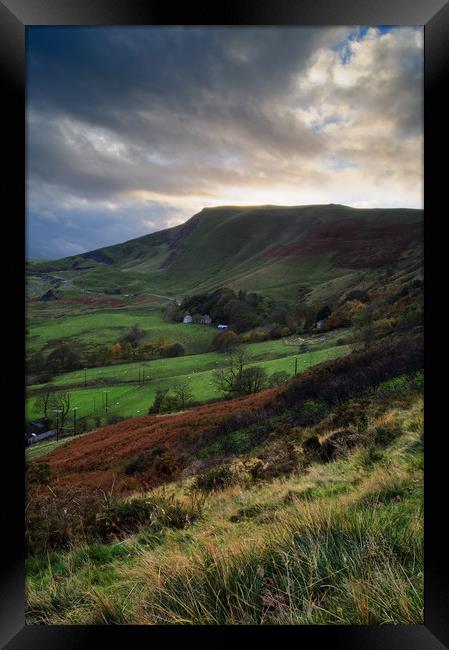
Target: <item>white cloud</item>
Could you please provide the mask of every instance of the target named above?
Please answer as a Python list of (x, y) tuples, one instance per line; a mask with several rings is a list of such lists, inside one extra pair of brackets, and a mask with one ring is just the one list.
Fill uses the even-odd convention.
[[(85, 229), (84, 249), (119, 240), (178, 224), (206, 205), (264, 203), (294, 204), (338, 202), (351, 205), (422, 207), (422, 168), (423, 36), (421, 28), (397, 28), (382, 34), (378, 29), (291, 29), (155, 30), (105, 31), (108, 47), (98, 51), (95, 38), (83, 46), (92, 48), (91, 65), (84, 68), (75, 56), (63, 79), (55, 67), (33, 82), (27, 114), (29, 167), (27, 201), (30, 219), (60, 228), (59, 254), (75, 223)], [(89, 223), (102, 223), (102, 230), (94, 236)]]

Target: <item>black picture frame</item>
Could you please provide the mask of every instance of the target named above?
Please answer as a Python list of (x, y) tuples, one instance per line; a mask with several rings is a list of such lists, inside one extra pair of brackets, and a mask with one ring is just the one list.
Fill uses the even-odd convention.
[[(0, 0), (0, 70), (3, 83), (4, 132), (12, 144), (3, 150), (9, 172), (2, 192), (12, 219), (18, 223), (12, 244), (8, 234), (8, 272), (16, 277), (14, 325), (8, 337), (8, 346), (14, 346), (16, 361), (8, 374), (15, 419), (7, 425), (4, 437), (3, 468), (7, 465), (12, 469), (4, 493), (2, 518), (3, 528), (0, 639), (2, 646), (11, 650), (35, 648), (64, 649), (93, 647), (108, 643), (127, 644), (131, 648), (147, 643), (159, 642), (166, 646), (192, 641), (224, 645), (237, 639), (255, 644), (259, 640), (280, 644), (291, 640), (301, 648), (323, 643), (332, 648), (434, 650), (449, 647), (449, 594), (445, 499), (447, 495), (446, 458), (441, 452), (441, 438), (446, 434), (437, 417), (444, 415), (444, 383), (428, 369), (443, 352), (438, 343), (444, 336), (440, 311), (445, 289), (435, 293), (442, 274), (438, 261), (444, 259), (445, 239), (439, 235), (444, 219), (443, 175), (447, 167), (447, 109), (442, 96), (448, 81), (447, 66), (449, 59), (449, 3), (439, 0), (246, 0), (234, 3), (221, 1), (202, 5), (191, 2), (176, 8), (171, 3), (148, 0)], [(425, 189), (425, 324), (426, 378), (425, 401), (425, 624), (417, 626), (280, 626), (258, 629), (245, 627), (209, 628), (205, 630), (181, 626), (123, 626), (118, 628), (109, 626), (25, 626), (23, 518), (24, 486), (24, 460), (22, 440), (24, 380), (20, 359), (24, 344), (23, 337), (25, 293), (22, 271), (17, 270), (21, 260), (25, 264), (25, 140), (24, 117), (25, 95), (25, 27), (33, 25), (122, 25), (136, 25), (423, 25), (425, 32), (425, 141), (424, 169)]]

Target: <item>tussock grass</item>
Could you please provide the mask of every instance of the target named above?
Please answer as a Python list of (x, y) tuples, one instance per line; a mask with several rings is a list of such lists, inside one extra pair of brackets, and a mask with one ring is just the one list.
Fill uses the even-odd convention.
[[(157, 531), (148, 526), (112, 545), (96, 544), (33, 559), (28, 572), (28, 622), (35, 623), (231, 625), (302, 624), (422, 624), (423, 614), (422, 398), (417, 398), (405, 408), (395, 404), (383, 413), (369, 414), (365, 434), (370, 440), (380, 427), (396, 431), (387, 445), (374, 445), (380, 455), (366, 463), (367, 446), (354, 449), (349, 456), (327, 463), (312, 463), (306, 470), (267, 480), (240, 481), (210, 493), (203, 505), (202, 516), (181, 529), (167, 527)], [(188, 504), (194, 478), (151, 491), (152, 498)], [(324, 429), (319, 437), (329, 435)]]
[(416, 534), (420, 524), (420, 517), (402, 516), (386, 509), (381, 513), (342, 499), (337, 510), (330, 502), (307, 501), (296, 504), (294, 513), (286, 513), (268, 529), (261, 541), (236, 539), (224, 549), (219, 543), (207, 539), (194, 550), (189, 562), (168, 562), (158, 566), (156, 578), (152, 555), (144, 552), (132, 574), (134, 579), (145, 584), (146, 596), (133, 612), (133, 617), (171, 624), (303, 624), (344, 623), (348, 624), (405, 623), (422, 623), (422, 576), (420, 570), (422, 559), (421, 536)]

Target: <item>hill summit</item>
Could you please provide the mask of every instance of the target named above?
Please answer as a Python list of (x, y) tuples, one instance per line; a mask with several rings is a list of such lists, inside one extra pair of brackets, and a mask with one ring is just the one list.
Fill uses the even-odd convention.
[(358, 209), (336, 204), (285, 207), (272, 205), (254, 206), (223, 206), (203, 209), (183, 224), (122, 243), (54, 261), (30, 262), (28, 272), (32, 274), (60, 272), (76, 286), (99, 292), (149, 292), (169, 294), (174, 297), (207, 291), (221, 286), (258, 292), (284, 299), (291, 299), (305, 290), (316, 298), (327, 299), (346, 290), (358, 287), (369, 288), (379, 283), (385, 275), (410, 278), (419, 268), (422, 255), (422, 237), (423, 211), (411, 209)]

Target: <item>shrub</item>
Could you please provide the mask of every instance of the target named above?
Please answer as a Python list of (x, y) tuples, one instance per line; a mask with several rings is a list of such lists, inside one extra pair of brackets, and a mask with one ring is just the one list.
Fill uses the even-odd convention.
[(237, 334), (232, 330), (226, 330), (216, 334), (212, 342), (212, 346), (214, 350), (221, 351), (225, 352), (233, 348), (238, 344), (239, 340)]
[(88, 543), (95, 538), (95, 531), (96, 515), (101, 508), (101, 501), (98, 494), (81, 488), (73, 487), (59, 491), (54, 485), (51, 491), (37, 494), (33, 491), (28, 493), (26, 511), (26, 549), (31, 553), (53, 548), (68, 548), (71, 544), (82, 543)]
[(321, 445), (317, 436), (316, 435), (312, 435), (304, 441), (302, 446), (304, 453), (310, 457), (315, 458), (319, 454), (321, 449)]
[(270, 479), (278, 476), (287, 475), (304, 468), (304, 457), (292, 442), (281, 438), (273, 442), (260, 453), (260, 459), (264, 462), (264, 466), (259, 471), (257, 478)]
[(239, 377), (237, 377), (234, 383), (234, 392), (239, 395), (243, 395), (255, 393), (261, 391), (265, 387), (267, 379), (267, 374), (264, 368), (256, 366), (252, 366), (243, 369)]
[(160, 413), (163, 409), (165, 400), (168, 392), (168, 389), (157, 388), (153, 403), (153, 405), (149, 408), (148, 413), (149, 415), (154, 414)]
[(352, 432), (347, 430), (332, 432), (323, 442), (320, 449), (319, 457), (322, 462), (328, 462), (347, 455), (356, 447), (364, 442), (365, 438), (361, 434)]
[(326, 406), (323, 402), (316, 400), (310, 399), (303, 402), (298, 409), (296, 417), (297, 422), (303, 426), (308, 426), (314, 424), (323, 418), (326, 412)]
[(165, 528), (183, 528), (201, 517), (205, 498), (192, 495), (188, 501), (175, 500), (174, 495), (156, 494), (125, 501), (121, 500), (107, 501), (97, 493), (73, 487), (60, 492), (55, 488), (51, 493), (28, 499), (26, 511), (26, 540), (28, 552), (33, 553), (53, 548), (67, 548), (75, 544), (91, 544), (97, 542), (107, 542), (117, 537), (122, 538), (137, 531), (143, 527), (148, 527), (154, 534)]
[(369, 433), (371, 434), (374, 445), (377, 445), (381, 447), (386, 447), (398, 437), (401, 435), (402, 431), (401, 427), (398, 422), (390, 426), (378, 426), (373, 428)]
[(331, 404), (354, 396), (393, 377), (408, 373), (415, 373), (423, 368), (423, 342), (421, 334), (391, 338), (389, 342), (384, 342), (363, 352), (359, 352), (327, 362), (305, 372), (291, 381), (283, 393), (275, 397), (271, 405), (278, 412), (309, 399), (315, 400), (319, 394), (320, 401)]
[(168, 450), (158, 446), (153, 449), (138, 455), (134, 456), (124, 468), (125, 474), (129, 475), (142, 474), (147, 473), (147, 478), (152, 476), (156, 477), (160, 480), (175, 477), (181, 472), (183, 465), (183, 461), (181, 457), (177, 455), (174, 451)]
[(366, 401), (362, 400), (358, 402), (353, 401), (349, 402), (339, 402), (334, 408), (330, 420), (331, 427), (348, 428), (359, 431), (365, 430), (368, 424), (368, 416), (366, 411), (367, 407)]
[(275, 387), (283, 383), (284, 383), (290, 379), (290, 375), (287, 372), (283, 371), (279, 371), (270, 375), (269, 379), (268, 380), (268, 386), (271, 387)]
[(49, 463), (41, 461), (36, 461), (27, 465), (26, 472), (26, 477), (27, 483), (31, 484), (35, 484), (48, 485), (50, 478), (50, 468)]
[(179, 343), (175, 343), (171, 345), (161, 349), (161, 356), (170, 357), (177, 357), (184, 356), (185, 354), (185, 348)]
[(261, 458), (255, 458), (245, 463), (245, 468), (253, 480), (257, 480), (263, 476), (263, 473), (267, 466)]
[(135, 498), (129, 501), (117, 501), (97, 515), (98, 532), (104, 540), (114, 536), (120, 537), (135, 532), (144, 526), (150, 528), (152, 532), (158, 532), (164, 528), (184, 528), (201, 516), (204, 501), (192, 496), (187, 504), (175, 499), (173, 494), (169, 497), (162, 495), (150, 495), (152, 496)]
[(222, 490), (234, 484), (237, 480), (237, 473), (228, 465), (220, 465), (209, 469), (196, 477), (193, 482), (192, 487), (193, 491), (197, 490), (205, 493), (209, 493), (218, 490)]

